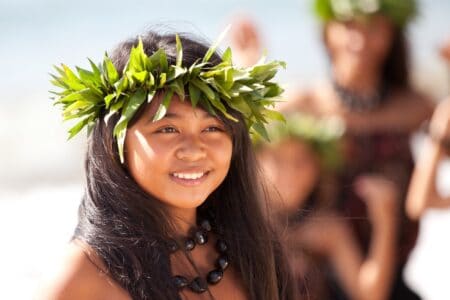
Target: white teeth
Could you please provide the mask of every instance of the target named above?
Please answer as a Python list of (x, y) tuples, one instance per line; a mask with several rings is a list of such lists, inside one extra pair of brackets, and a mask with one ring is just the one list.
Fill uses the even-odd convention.
[(190, 179), (192, 180), (197, 179), (201, 177), (206, 173), (203, 172), (201, 173), (173, 173), (173, 177), (174, 176), (178, 178), (185, 179)]

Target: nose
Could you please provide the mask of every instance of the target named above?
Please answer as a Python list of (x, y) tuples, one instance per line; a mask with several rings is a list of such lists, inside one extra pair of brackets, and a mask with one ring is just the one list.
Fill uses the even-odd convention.
[(350, 50), (356, 52), (358, 52), (364, 49), (365, 45), (366, 45), (367, 39), (366, 35), (362, 32), (358, 30), (353, 29), (349, 31), (348, 40), (348, 45)]
[(179, 146), (175, 153), (177, 159), (189, 162), (193, 162), (201, 160), (205, 158), (206, 156), (205, 146), (203, 142), (197, 137), (189, 136), (184, 139)]

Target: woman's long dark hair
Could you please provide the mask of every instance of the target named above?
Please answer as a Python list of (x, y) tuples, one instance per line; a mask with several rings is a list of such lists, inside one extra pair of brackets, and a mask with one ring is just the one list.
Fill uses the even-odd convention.
[(398, 27), (394, 27), (394, 33), (390, 51), (389, 51), (383, 66), (381, 75), (383, 80), (387, 86), (387, 88), (410, 88), (409, 67), (409, 50), (406, 39), (405, 34), (405, 29)]
[[(142, 190), (131, 176), (126, 167), (120, 163), (117, 148), (112, 133), (119, 116), (115, 116), (106, 122), (101, 117), (97, 122), (89, 138), (85, 163), (86, 177), (86, 190), (79, 209), (79, 221), (74, 237), (89, 244), (102, 260), (109, 276), (128, 292), (133, 299), (180, 299), (177, 290), (172, 286), (169, 253), (164, 244), (168, 237), (175, 234), (168, 214), (161, 202)], [(234, 115), (241, 119), (239, 123), (223, 119), (231, 132), (233, 147), (230, 169), (222, 184), (213, 192), (198, 210), (198, 216), (208, 213), (215, 215), (215, 225), (229, 245), (229, 254), (232, 264), (240, 274), (250, 299), (295, 299), (295, 289), (279, 239), (263, 212), (256, 163), (248, 132), (241, 116), (234, 111)], [(169, 63), (175, 64), (176, 55), (175, 34), (160, 35), (154, 32), (149, 32), (141, 36), (145, 52), (149, 55), (161, 48), (166, 51)], [(203, 44), (185, 36), (180, 36), (183, 47), (183, 66), (189, 66), (206, 53), (207, 49)], [(118, 71), (123, 71), (131, 48), (137, 44), (137, 38), (121, 43), (113, 53), (112, 59)], [(216, 53), (211, 60), (212, 65), (221, 61)]]

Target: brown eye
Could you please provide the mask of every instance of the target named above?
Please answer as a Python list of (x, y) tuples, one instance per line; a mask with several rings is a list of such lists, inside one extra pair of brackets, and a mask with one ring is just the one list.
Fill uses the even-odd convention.
[(156, 132), (159, 133), (176, 133), (178, 132), (176, 128), (168, 126), (169, 127), (164, 127), (157, 130)]
[(208, 132), (223, 132), (224, 130), (216, 126), (211, 126), (209, 127), (208, 127), (203, 131)]

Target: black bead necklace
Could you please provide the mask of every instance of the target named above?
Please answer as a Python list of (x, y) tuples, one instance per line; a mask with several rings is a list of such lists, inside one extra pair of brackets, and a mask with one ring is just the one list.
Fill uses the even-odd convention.
[[(206, 279), (199, 276), (196, 277), (190, 281), (186, 277), (179, 275), (173, 276), (172, 279), (174, 285), (179, 291), (187, 287), (192, 291), (196, 293), (203, 293), (208, 290), (208, 284), (217, 284), (223, 278), (225, 269), (227, 269), (229, 263), (229, 259), (227, 253), (228, 247), (224, 240), (218, 239), (216, 243), (216, 250), (220, 253), (215, 263), (215, 269), (207, 273)], [(194, 233), (193, 237), (188, 237), (184, 239), (184, 249), (187, 251), (192, 251), (196, 245), (205, 245), (208, 241), (208, 237), (207, 233), (212, 230), (211, 223), (207, 220), (203, 220), (200, 224), (200, 226)], [(170, 240), (167, 245), (170, 252), (173, 253), (179, 250), (179, 245), (175, 240)]]
[(333, 88), (342, 104), (352, 111), (359, 112), (366, 112), (374, 110), (378, 108), (381, 104), (384, 99), (387, 95), (387, 89), (385, 84), (382, 84), (380, 88), (374, 93), (370, 95), (361, 95), (356, 92), (346, 88), (342, 86), (335, 81), (333, 81)]

